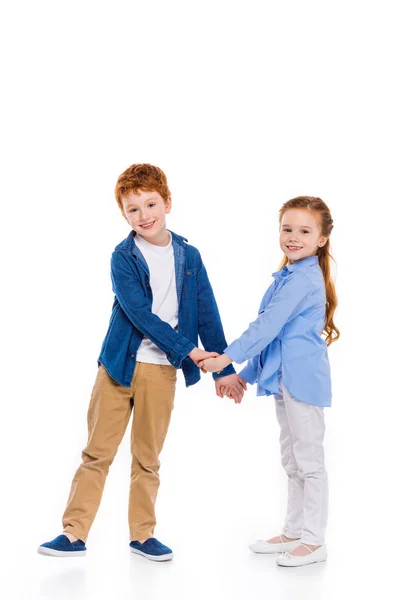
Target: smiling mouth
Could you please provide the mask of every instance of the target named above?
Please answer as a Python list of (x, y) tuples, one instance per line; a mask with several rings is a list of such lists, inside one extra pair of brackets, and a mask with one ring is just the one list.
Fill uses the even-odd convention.
[(149, 229), (154, 225), (155, 221), (153, 221), (153, 222), (140, 225), (143, 229)]
[(291, 246), (287, 246), (288, 250), (291, 251), (296, 251), (302, 249), (302, 247)]

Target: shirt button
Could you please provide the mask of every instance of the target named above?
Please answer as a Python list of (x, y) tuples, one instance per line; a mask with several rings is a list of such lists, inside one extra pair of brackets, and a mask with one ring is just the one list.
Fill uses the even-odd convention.
[(131, 354), (131, 358), (135, 358), (135, 355), (133, 354)]
[(187, 271), (187, 275), (191, 275), (191, 271)]

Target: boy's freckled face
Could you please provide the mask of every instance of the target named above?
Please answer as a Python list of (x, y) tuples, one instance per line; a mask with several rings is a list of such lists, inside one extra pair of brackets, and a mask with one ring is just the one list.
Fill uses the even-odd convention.
[(319, 247), (321, 247), (326, 243), (327, 238), (321, 235), (321, 229), (318, 215), (310, 210), (299, 208), (293, 208), (285, 211), (283, 215), (280, 230), (280, 247), (287, 257), (290, 264), (316, 254)]
[(159, 193), (154, 191), (139, 191), (135, 194), (132, 190), (126, 197), (122, 198), (122, 203), (125, 217), (132, 229), (147, 241), (151, 243), (163, 245), (163, 242), (168, 241), (169, 237), (166, 228), (166, 215), (171, 211), (171, 198), (166, 203)]

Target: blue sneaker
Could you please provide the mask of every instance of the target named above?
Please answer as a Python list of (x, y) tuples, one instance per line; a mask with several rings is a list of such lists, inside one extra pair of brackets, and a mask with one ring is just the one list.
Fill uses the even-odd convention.
[(173, 553), (171, 549), (161, 543), (155, 538), (148, 538), (145, 542), (141, 543), (138, 541), (131, 541), (129, 545), (132, 552), (143, 556), (150, 560), (155, 561), (167, 561), (173, 559)]
[(54, 539), (39, 546), (38, 551), (39, 554), (60, 557), (73, 557), (78, 556), (82, 557), (86, 555), (86, 547), (83, 541), (79, 540), (71, 543), (67, 536), (63, 534), (58, 536)]

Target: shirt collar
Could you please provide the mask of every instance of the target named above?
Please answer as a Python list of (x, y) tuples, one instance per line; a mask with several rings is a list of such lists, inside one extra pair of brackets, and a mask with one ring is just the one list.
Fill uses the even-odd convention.
[[(181, 245), (185, 247), (187, 242), (188, 242), (187, 238), (186, 238), (175, 233), (169, 230), (168, 230), (171, 235), (172, 241), (172, 242), (176, 241), (177, 242)], [(136, 233), (133, 229), (129, 234), (126, 240), (128, 244), (130, 251), (134, 251), (136, 247), (135, 239)]]
[(287, 276), (287, 274), (296, 271), (304, 271), (308, 268), (317, 264), (318, 262), (318, 255), (313, 255), (297, 262), (292, 264), (285, 265), (281, 270), (273, 273), (272, 275), (275, 279)]

